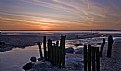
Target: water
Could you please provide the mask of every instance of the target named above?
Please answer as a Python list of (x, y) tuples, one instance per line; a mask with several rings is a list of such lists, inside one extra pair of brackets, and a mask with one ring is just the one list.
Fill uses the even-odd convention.
[[(34, 56), (38, 58), (39, 57), (39, 53), (38, 46), (36, 45), (34, 46), (30, 46), (25, 48), (25, 49), (18, 48), (12, 49), (14, 50), (4, 52), (0, 52), (0, 68), (1, 66), (0, 71), (22, 71), (22, 66), (26, 64), (28, 62), (29, 62), (30, 57)], [(66, 48), (71, 47), (73, 47), (75, 49), (81, 48), (84, 46), (82, 45), (77, 47), (73, 45), (74, 43), (76, 41), (83, 42), (84, 43), (89, 41), (90, 40), (86, 39), (85, 40), (88, 40), (84, 42), (84, 40), (85, 39), (79, 39), (81, 40), (66, 40)], [(77, 59), (71, 59), (69, 60), (74, 60), (78, 61), (82, 60), (79, 58), (75, 58)], [(72, 42), (73, 44), (71, 44)]]
[[(36, 45), (34, 46), (30, 46), (23, 49), (19, 48), (16, 48), (10, 51), (4, 52), (0, 52), (0, 71), (22, 71), (22, 66), (26, 64), (28, 62), (29, 62), (30, 57), (34, 56), (38, 58), (39, 57), (39, 53), (38, 46)], [(102, 38), (107, 38), (105, 37), (96, 37), (94, 38), (87, 38), (83, 39), (71, 40), (66, 40), (66, 48), (69, 47), (73, 47), (74, 49), (81, 48), (84, 46), (82, 45), (77, 47), (73, 45), (77, 42), (77, 41), (82, 44), (88, 44), (86, 43), (90, 44), (88, 43), (92, 44), (96, 45), (94, 44), (98, 45), (95, 43), (101, 43), (102, 42)], [(121, 32), (110, 32), (111, 33), (116, 33), (120, 34)], [(62, 33), (68, 33), (66, 32), (60, 31), (60, 33), (64, 32)], [(121, 38), (121, 37), (116, 37), (113, 39), (120, 38)], [(75, 33), (74, 31), (70, 31), (71, 33)], [(44, 31), (44, 33), (48, 33), (47, 31)], [(106, 32), (99, 32), (102, 33), (106, 33)], [(51, 31), (48, 32), (51, 33), (49, 32), (54, 33)], [(79, 32), (81, 31), (77, 31), (76, 33)], [(56, 32), (58, 32), (57, 30)], [(88, 32), (90, 32), (89, 30)], [(83, 33), (85, 33), (84, 31)], [(108, 31), (107, 34), (108, 33), (109, 33)]]
[(34, 56), (38, 57), (39, 55), (38, 49), (37, 46), (29, 46), (31, 47), (27, 47), (24, 49), (17, 48), (10, 51), (4, 52), (0, 52), (0, 71), (22, 71), (22, 66), (26, 64), (25, 63), (29, 62), (30, 57)]
[(2, 34), (7, 34), (14, 35), (12, 34), (16, 35), (22, 33), (35, 33), (33, 34), (38, 33), (50, 34), (57, 33), (98, 33), (111, 34), (121, 34), (121, 31), (0, 31)]

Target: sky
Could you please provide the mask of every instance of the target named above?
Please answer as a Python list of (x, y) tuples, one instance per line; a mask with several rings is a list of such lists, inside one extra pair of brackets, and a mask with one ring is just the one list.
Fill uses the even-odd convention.
[(121, 0), (0, 0), (0, 30), (95, 30), (106, 29), (117, 30), (121, 30)]

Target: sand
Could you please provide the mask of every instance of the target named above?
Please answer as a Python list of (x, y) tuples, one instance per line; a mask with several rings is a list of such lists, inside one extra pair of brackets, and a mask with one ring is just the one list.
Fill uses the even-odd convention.
[[(99, 71), (121, 71), (121, 46), (120, 48), (121, 44), (121, 39), (117, 38), (119, 39), (115, 39), (114, 42), (112, 52), (112, 57), (111, 58), (107, 58), (106, 56), (107, 48), (107, 43), (105, 46), (103, 53), (103, 57), (101, 57), (101, 70)], [(0, 41), (1, 41), (5, 42), (6, 46), (8, 46), (12, 48), (15, 47), (23, 47), (28, 46), (36, 44), (34, 43), (37, 42), (42, 41), (42, 36), (30, 35), (32, 36), (24, 35), (19, 35), (15, 36), (11, 35), (13, 36), (8, 35), (4, 36), (6, 35), (2, 36), (1, 37)], [(63, 71), (61, 70), (66, 71), (80, 71), (80, 68), (79, 70), (77, 69), (71, 69), (65, 68), (61, 69), (55, 68), (53, 69), (46, 69), (49, 71)], [(67, 55), (72, 57), (78, 57), (76, 58), (80, 57), (77, 55), (77, 56), (75, 54), (71, 55)], [(83, 71), (82, 69), (81, 71)]]
[[(106, 56), (107, 50), (107, 43), (106, 43), (104, 48), (103, 55), (101, 58), (101, 65), (100, 63), (101, 67), (101, 70), (99, 71), (121, 71), (121, 46), (120, 48), (121, 44), (121, 39), (115, 39), (114, 42), (112, 52), (112, 56), (113, 57), (109, 58)], [(66, 71), (83, 71), (83, 64), (82, 67), (81, 65), (79, 69), (74, 67), (71, 65), (73, 67), (69, 68), (67, 64), (66, 68), (58, 69), (60, 68), (53, 68), (49, 69), (47, 68), (44, 70), (49, 71), (63, 71), (61, 70)], [(69, 58), (73, 58), (71, 59), (76, 58), (78, 58), (76, 59), (81, 58), (81, 55), (71, 54), (67, 54), (66, 57)], [(73, 64), (75, 63), (76, 65), (76, 60), (74, 63), (72, 60)], [(83, 62), (84, 61), (80, 62), (83, 63)]]
[(103, 55), (103, 57), (101, 57), (101, 70), (99, 71), (121, 71), (121, 39), (115, 39), (114, 42), (112, 50), (112, 57), (111, 58), (107, 58), (106, 55), (107, 50), (105, 48)]

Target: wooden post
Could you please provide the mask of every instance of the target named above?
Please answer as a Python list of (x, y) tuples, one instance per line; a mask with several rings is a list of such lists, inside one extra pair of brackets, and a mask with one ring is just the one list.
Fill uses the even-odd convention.
[(62, 58), (62, 50), (60, 46), (58, 48), (58, 67), (61, 68)]
[(41, 61), (43, 59), (41, 47), (41, 43), (39, 42), (37, 42), (39, 49), (40, 57)]
[(88, 71), (91, 71), (91, 45), (89, 43), (88, 48)]
[(56, 47), (54, 42), (53, 45), (53, 65), (56, 66)]
[(56, 44), (52, 43), (52, 53), (51, 51), (52, 55), (52, 61), (51, 62), (54, 67), (54, 49), (55, 45)]
[(56, 54), (55, 52), (56, 56), (56, 66), (58, 66), (59, 56), (59, 46), (58, 48), (59, 44), (59, 41), (56, 41)]
[(108, 41), (108, 48), (107, 53), (107, 57), (111, 58), (112, 50), (112, 46), (114, 41), (112, 36), (110, 35), (109, 34)]
[(99, 49), (100, 48), (96, 47), (96, 64), (97, 68), (96, 66), (97, 71), (100, 71), (100, 58)]
[(92, 47), (92, 71), (95, 71), (95, 48), (97, 47)]
[(61, 36), (60, 45), (60, 46), (62, 50), (62, 67), (65, 67), (65, 36)]
[(101, 46), (100, 57), (102, 57), (103, 48), (105, 44), (105, 38), (103, 38), (103, 42)]
[(48, 39), (48, 59), (51, 63), (52, 57), (52, 49), (51, 51), (52, 47), (52, 40)]
[(84, 71), (87, 71), (87, 45), (84, 45)]
[(43, 36), (43, 42), (44, 54), (44, 59), (47, 60), (47, 56), (46, 47), (46, 36)]

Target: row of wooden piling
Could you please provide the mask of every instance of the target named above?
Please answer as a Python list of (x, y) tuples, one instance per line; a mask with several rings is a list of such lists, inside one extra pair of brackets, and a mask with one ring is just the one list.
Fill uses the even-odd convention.
[(48, 39), (48, 41), (46, 41), (46, 36), (44, 36), (43, 39), (43, 46), (44, 52), (42, 56), (42, 52), (41, 45), (42, 44), (38, 43), (40, 55), (41, 60), (43, 60), (51, 62), (52, 65), (58, 67), (65, 67), (65, 36), (61, 36), (60, 43), (59, 45), (59, 41), (56, 41), (56, 43), (53, 43), (51, 39)]
[(100, 58), (99, 47), (94, 47), (90, 45), (84, 45), (84, 71), (100, 71)]
[[(42, 44), (38, 43), (40, 55), (41, 60), (43, 60), (51, 62), (52, 65), (60, 68), (63, 67), (65, 67), (65, 36), (61, 36), (60, 43), (58, 42), (60, 41), (56, 41), (54, 44), (51, 39), (48, 39), (46, 42), (46, 36), (44, 36), (43, 39), (43, 46), (44, 52), (42, 56), (42, 52), (41, 45)], [(84, 45), (84, 71), (100, 71), (100, 56), (99, 47), (94, 47), (90, 45)]]

